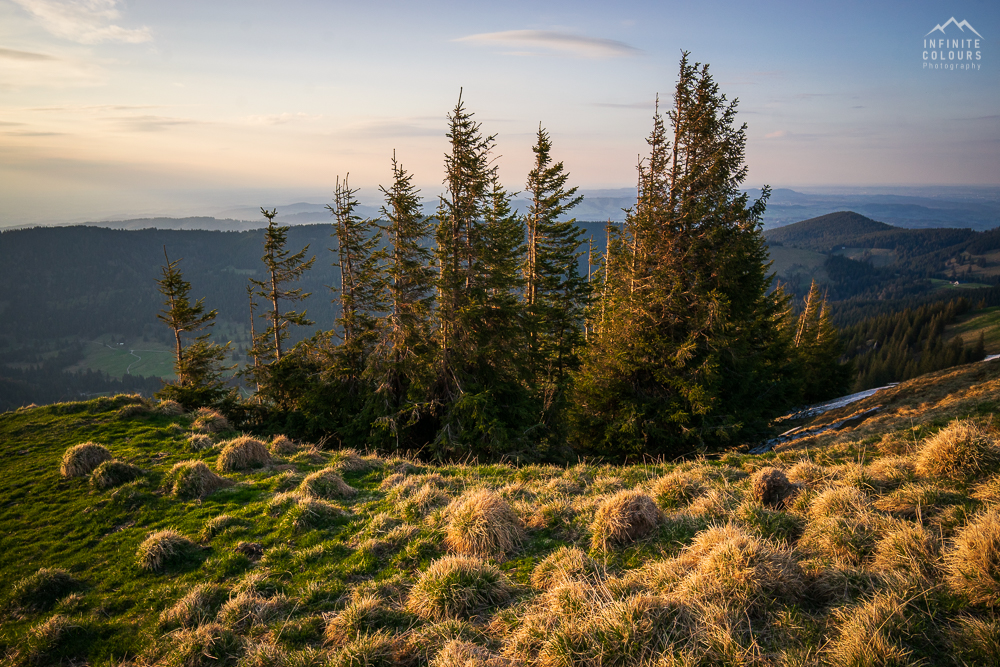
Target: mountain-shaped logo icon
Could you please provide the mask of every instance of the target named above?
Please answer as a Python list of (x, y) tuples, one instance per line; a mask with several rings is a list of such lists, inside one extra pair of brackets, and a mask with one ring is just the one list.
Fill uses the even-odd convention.
[(979, 37), (982, 38), (982, 37), (967, 20), (959, 22), (952, 16), (948, 21), (943, 24), (936, 25), (933, 29), (926, 34), (925, 37), (936, 31), (939, 31), (943, 34), (945, 34), (945, 28), (951, 24), (955, 24), (963, 33), (966, 27)]

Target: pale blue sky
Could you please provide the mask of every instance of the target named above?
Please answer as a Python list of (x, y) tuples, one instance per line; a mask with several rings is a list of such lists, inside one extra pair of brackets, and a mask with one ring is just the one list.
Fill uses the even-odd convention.
[[(431, 198), (440, 193), (446, 115), (463, 86), (467, 106), (498, 140), (502, 180), (512, 189), (523, 188), (534, 130), (541, 121), (552, 133), (556, 152), (581, 188), (630, 187), (634, 182), (634, 166), (650, 127), (653, 97), (669, 98), (681, 49), (710, 66), (724, 93), (740, 99), (740, 119), (748, 123), (749, 184), (780, 187), (957, 184), (1000, 185), (1000, 10), (995, 2), (888, 2), (877, 5), (843, 2), (505, 2), (335, 2), (104, 0), (0, 0), (0, 225), (116, 216), (209, 214), (236, 204), (276, 206), (301, 200), (325, 202), (337, 176), (348, 172), (368, 202), (377, 198), (376, 185), (387, 182), (392, 149)], [(953, 16), (980, 33), (978, 71), (927, 71), (921, 67), (924, 35)], [(975, 37), (951, 24), (947, 37)]]

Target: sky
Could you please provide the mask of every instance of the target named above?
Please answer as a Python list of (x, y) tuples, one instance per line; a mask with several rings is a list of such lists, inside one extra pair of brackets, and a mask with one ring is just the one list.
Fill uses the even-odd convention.
[[(0, 0), (0, 226), (166, 215), (207, 215), (239, 205), (278, 207), (299, 201), (329, 202), (336, 179), (348, 175), (365, 203), (378, 201), (378, 184), (388, 185), (393, 151), (429, 199), (441, 193), (447, 115), (460, 96), (488, 134), (496, 134), (501, 177), (508, 189), (522, 190), (532, 158), (531, 149), (539, 123), (551, 133), (554, 155), (571, 174), (571, 184), (590, 189), (632, 187), (657, 98), (669, 102), (682, 49), (709, 66), (723, 93), (739, 100), (739, 118), (747, 127), (748, 187), (853, 187), (941, 185), (1000, 185), (1000, 2), (742, 2), (727, 0), (633, 2), (518, 0), (504, 2), (281, 0)], [(947, 49), (927, 47), (937, 37), (950, 40)], [(943, 51), (949, 69), (932, 68)]]

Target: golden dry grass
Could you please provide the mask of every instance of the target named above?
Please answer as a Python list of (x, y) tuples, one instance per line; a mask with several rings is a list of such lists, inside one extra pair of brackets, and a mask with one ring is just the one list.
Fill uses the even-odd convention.
[(285, 435), (275, 435), (271, 440), (269, 447), (270, 453), (275, 456), (287, 456), (293, 454), (299, 450), (299, 445)]
[(406, 606), (408, 610), (426, 620), (437, 621), (448, 619), (474, 619), (486, 612), (508, 602), (515, 588), (496, 567), (478, 558), (461, 555), (452, 555), (435, 560), (420, 576), (407, 597)]
[(947, 480), (955, 482), (967, 482), (997, 471), (1000, 467), (1000, 452), (995, 431), (971, 419), (966, 419), (953, 422), (923, 442), (918, 450), (916, 460), (916, 472), (925, 477)]
[(164, 629), (182, 628), (189, 629), (213, 621), (221, 605), (226, 599), (227, 594), (224, 588), (217, 584), (203, 583), (193, 587), (173, 605), (162, 612), (159, 618), (160, 627)]
[(113, 458), (109, 450), (102, 445), (91, 442), (85, 442), (69, 448), (64, 454), (61, 461), (60, 472), (63, 477), (79, 477), (88, 475), (102, 463)]
[(896, 593), (880, 591), (868, 599), (837, 611), (835, 616), (838, 621), (837, 634), (827, 649), (828, 658), (835, 666), (852, 667), (887, 665), (913, 665), (909, 658), (911, 651), (900, 643), (901, 638), (906, 636), (908, 623), (907, 602)]
[(175, 530), (167, 529), (151, 533), (141, 544), (137, 552), (137, 561), (140, 568), (149, 571), (158, 572), (163, 570), (173, 563), (183, 559), (194, 551), (196, 547), (192, 541)]
[(685, 505), (704, 491), (704, 485), (698, 477), (690, 472), (677, 470), (660, 477), (651, 486), (652, 495), (663, 509), (668, 510), (677, 508)]
[(652, 497), (645, 493), (633, 489), (620, 491), (606, 499), (599, 507), (591, 528), (593, 548), (607, 549), (609, 545), (627, 543), (650, 533), (657, 527), (661, 517), (660, 511)]
[(264, 466), (271, 462), (271, 457), (266, 445), (260, 440), (253, 437), (244, 435), (222, 443), (222, 450), (215, 465), (220, 472), (245, 470)]
[(536, 565), (531, 575), (531, 582), (534, 587), (541, 589), (549, 589), (564, 582), (580, 579), (586, 579), (597, 574), (598, 570), (597, 563), (579, 548), (568, 546), (563, 546), (550, 554)]
[(214, 447), (215, 443), (210, 435), (199, 433), (193, 433), (188, 438), (188, 448), (192, 451), (202, 451)]
[(936, 574), (940, 552), (940, 544), (937, 538), (928, 530), (922, 526), (907, 522), (900, 522), (895, 526), (886, 531), (876, 544), (873, 565), (877, 570), (895, 570), (922, 576), (932, 580)]
[(990, 506), (976, 516), (965, 526), (959, 530), (951, 546), (945, 554), (946, 582), (952, 590), (966, 597), (972, 604), (994, 606), (1000, 603), (1000, 507)]
[(219, 489), (233, 485), (233, 481), (215, 474), (203, 461), (181, 461), (173, 466), (167, 476), (172, 495), (178, 498), (185, 499), (204, 498)]
[(206, 433), (216, 433), (230, 429), (229, 421), (218, 411), (208, 408), (201, 408), (195, 413), (196, 417), (192, 424), (192, 429), (197, 432)]
[(798, 487), (791, 483), (783, 470), (772, 467), (763, 467), (752, 475), (750, 492), (752, 497), (766, 506), (778, 508), (784, 507), (785, 501), (798, 491)]
[(176, 416), (183, 415), (185, 411), (183, 407), (179, 402), (167, 398), (166, 400), (162, 400), (152, 409), (159, 414), (170, 416)]
[(503, 559), (519, 546), (524, 537), (520, 519), (506, 500), (491, 489), (480, 489), (467, 492), (455, 500), (447, 509), (448, 521), (445, 540), (449, 549), (456, 553), (484, 558)]
[(346, 483), (334, 468), (327, 468), (307, 475), (303, 480), (299, 488), (301, 495), (328, 500), (350, 498), (357, 494), (357, 490)]

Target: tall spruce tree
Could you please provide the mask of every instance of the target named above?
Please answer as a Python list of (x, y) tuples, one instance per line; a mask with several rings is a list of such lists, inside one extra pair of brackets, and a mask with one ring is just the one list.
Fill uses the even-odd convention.
[(294, 385), (298, 383), (296, 363), (283, 363), (287, 355), (285, 342), (289, 336), (291, 326), (307, 326), (313, 324), (304, 311), (284, 310), (284, 303), (296, 303), (308, 297), (310, 293), (303, 293), (301, 288), (289, 288), (289, 284), (298, 281), (304, 273), (312, 267), (316, 257), (305, 259), (309, 245), (292, 254), (286, 247), (289, 227), (275, 224), (276, 209), (269, 211), (262, 207), (261, 211), (268, 220), (268, 226), (265, 231), (263, 262), (265, 266), (266, 280), (249, 279), (254, 289), (250, 299), (253, 308), (253, 296), (261, 297), (269, 307), (258, 316), (269, 322), (265, 331), (256, 336), (252, 352), (256, 365), (245, 372), (257, 383), (260, 398), (273, 403), (280, 408), (287, 409), (293, 406), (296, 400), (297, 389)]
[(600, 451), (623, 455), (651, 452), (667, 454), (721, 442), (762, 429), (768, 419), (790, 400), (791, 385), (785, 381), (791, 369), (781, 330), (785, 303), (770, 288), (769, 263), (760, 223), (769, 189), (754, 203), (739, 189), (748, 172), (744, 160), (745, 126), (735, 126), (736, 105), (720, 93), (706, 66), (689, 63), (686, 52), (681, 60), (672, 108), (666, 113), (672, 135), (656, 109), (648, 159), (640, 163), (637, 204), (628, 214), (620, 242), (610, 245), (608, 263), (611, 275), (600, 334), (592, 336), (576, 394), (578, 436), (581, 444)]
[(231, 368), (223, 365), (231, 343), (219, 345), (211, 341), (208, 333), (196, 336), (193, 342), (185, 345), (184, 336), (214, 326), (217, 310), (204, 311), (203, 298), (192, 304), (189, 297), (191, 286), (189, 282), (184, 280), (178, 266), (180, 259), (171, 261), (164, 245), (165, 265), (161, 267), (162, 277), (156, 281), (160, 291), (164, 296), (166, 309), (156, 316), (173, 331), (175, 342), (175, 368), (176, 381), (166, 384), (157, 394), (160, 398), (176, 400), (189, 409), (217, 403), (227, 393), (226, 384), (222, 377), (223, 373)]
[(533, 149), (535, 162), (527, 178), (526, 192), (530, 197), (530, 204), (525, 218), (527, 230), (527, 255), (524, 267), (525, 300), (531, 321), (530, 351), (533, 365), (533, 378), (543, 398), (542, 421), (550, 425), (563, 397), (570, 371), (575, 370), (578, 364), (578, 353), (584, 342), (584, 320), (590, 294), (589, 277), (581, 275), (578, 262), (582, 252), (583, 230), (575, 224), (575, 219), (565, 219), (567, 213), (581, 202), (584, 197), (576, 195), (577, 187), (566, 188), (569, 177), (562, 162), (553, 163), (551, 138), (540, 124)]
[(360, 379), (376, 341), (377, 313), (384, 308), (384, 287), (380, 273), (377, 249), (380, 240), (378, 227), (371, 219), (364, 219), (356, 214), (358, 190), (350, 188), (347, 177), (342, 181), (337, 179), (334, 195), (334, 204), (327, 206), (334, 218), (337, 262), (333, 265), (339, 268), (340, 280), (338, 298), (341, 312), (337, 322), (341, 343), (337, 350), (338, 373), (341, 377), (355, 382)]

